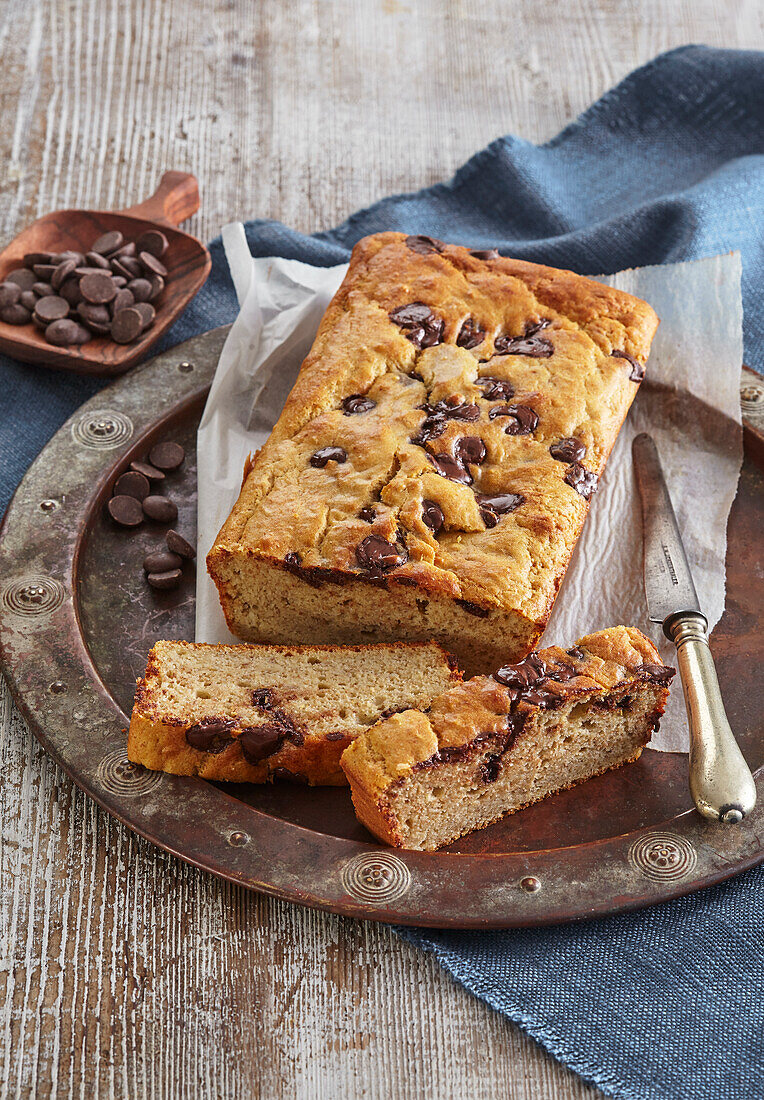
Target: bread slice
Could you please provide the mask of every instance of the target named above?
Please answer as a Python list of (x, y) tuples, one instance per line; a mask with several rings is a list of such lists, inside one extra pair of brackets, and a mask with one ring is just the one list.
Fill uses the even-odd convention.
[(358, 819), (381, 841), (406, 849), (433, 850), (550, 794), (638, 758), (663, 714), (673, 670), (663, 665), (655, 648), (638, 630), (621, 626), (591, 634), (567, 651), (554, 646), (498, 670), (492, 677), (479, 676), (451, 688), (427, 708), (398, 713), (378, 723), (346, 749), (342, 761)]
[(437, 640), (456, 656), (471, 676), (527, 655), (541, 636), (615, 439), (640, 385), (658, 320), (649, 304), (577, 274), (429, 239), (388, 232), (371, 235), (356, 244), (345, 280), (326, 311), (313, 346), (266, 444), (247, 462), (240, 496), (206, 560), (231, 632), (248, 642), (360, 644), (372, 641)]
[(218, 780), (258, 783), (286, 778), (315, 785), (344, 785), (346, 781), (340, 766), (340, 755), (356, 736), (391, 711), (424, 706), (462, 678), (451, 657), (437, 644), (384, 644), (354, 647), (304, 646), (213, 645), (161, 640), (152, 648), (144, 678), (139, 679), (128, 737), (128, 758), (151, 769)]

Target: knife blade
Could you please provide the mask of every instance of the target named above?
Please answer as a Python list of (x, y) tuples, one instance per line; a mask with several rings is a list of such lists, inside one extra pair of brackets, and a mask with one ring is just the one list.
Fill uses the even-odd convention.
[(644, 583), (649, 619), (662, 625), (664, 633), (675, 645), (690, 730), (689, 787), (697, 809), (705, 818), (726, 823), (739, 823), (756, 805), (756, 784), (736, 741), (725, 712), (715, 667), (708, 643), (708, 623), (701, 609), (655, 443), (651, 436), (642, 432), (633, 439), (632, 455), (642, 508), (644, 551)]

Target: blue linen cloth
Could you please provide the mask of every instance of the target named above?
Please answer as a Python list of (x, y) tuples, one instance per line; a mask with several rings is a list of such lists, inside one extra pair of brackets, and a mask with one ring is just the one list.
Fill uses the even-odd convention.
[[(628, 267), (692, 259), (737, 249), (742, 252), (746, 358), (750, 366), (764, 370), (764, 307), (759, 290), (764, 268), (764, 53), (686, 47), (664, 54), (630, 75), (549, 143), (539, 147), (513, 136), (501, 137), (474, 157), (447, 183), (380, 201), (333, 230), (306, 237), (272, 221), (251, 221), (245, 229), (253, 255), (280, 255), (324, 266), (346, 261), (353, 244), (362, 236), (385, 228), (427, 234), (476, 247), (497, 247), (511, 255), (587, 273), (607, 273)], [(725, 885), (639, 913), (540, 930), (482, 933), (401, 930), (405, 938), (431, 951), (459, 982), (524, 1028), (560, 1060), (611, 1095), (632, 1100), (711, 1100), (764, 1097), (764, 874), (759, 867)], [(104, 383), (0, 360), (0, 505), (4, 506), (27, 466), (62, 422)], [(164, 341), (165, 347), (233, 319), (238, 308), (219, 239), (212, 244), (213, 268), (209, 281)]]

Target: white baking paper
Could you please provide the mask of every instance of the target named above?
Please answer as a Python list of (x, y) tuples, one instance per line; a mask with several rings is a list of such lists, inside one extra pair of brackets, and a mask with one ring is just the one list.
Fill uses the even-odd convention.
[[(636, 432), (650, 431), (659, 450), (702, 605), (712, 627), (724, 611), (727, 518), (736, 490), (742, 455), (739, 390), (742, 356), (742, 316), (739, 255), (730, 254), (710, 259), (627, 271), (601, 280), (649, 301), (662, 320), (649, 359), (648, 373), (615, 446), (544, 637), (544, 644), (569, 644), (590, 631), (621, 623), (636, 625), (657, 643), (666, 662), (673, 663), (674, 650), (647, 618), (643, 587), (641, 522), (631, 459), (631, 442)], [(198, 433), (198, 543), (201, 562), (238, 496), (246, 456), (263, 445), (312, 343), (322, 315), (345, 274), (346, 265), (321, 270), (292, 260), (251, 258), (241, 224), (226, 226), (222, 236), (241, 308), (223, 350)], [(214, 642), (232, 640), (220, 610), (216, 589), (203, 569), (198, 570), (196, 640)], [(681, 686), (675, 682), (663, 724), (650, 746), (663, 751), (688, 751), (688, 738)]]

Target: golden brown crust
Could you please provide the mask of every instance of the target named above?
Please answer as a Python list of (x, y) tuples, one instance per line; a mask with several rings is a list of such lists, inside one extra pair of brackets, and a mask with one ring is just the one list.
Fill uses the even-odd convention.
[[(251, 764), (244, 758), (239, 742), (242, 732), (253, 720), (251, 707), (240, 706), (235, 714), (220, 714), (219, 709), (210, 703), (212, 714), (234, 721), (226, 733), (232, 740), (224, 750), (215, 754), (194, 748), (187, 742), (187, 732), (199, 722), (199, 715), (182, 708), (170, 709), (161, 694), (161, 681), (168, 654), (183, 652), (208, 660), (219, 660), (226, 655), (237, 655), (245, 658), (252, 653), (310, 658), (312, 663), (323, 654), (357, 655), (360, 660), (372, 661), (393, 653), (427, 659), (432, 681), (444, 685), (459, 682), (462, 676), (451, 655), (435, 643), (419, 644), (394, 643), (352, 647), (322, 646), (277, 646), (215, 645), (176, 641), (157, 643), (150, 653), (145, 674), (138, 681), (128, 735), (128, 758), (151, 769), (182, 775), (197, 775), (208, 780), (262, 783), (277, 777), (290, 778), (280, 768), (296, 779), (315, 785), (347, 785), (339, 763), (342, 753), (356, 736), (338, 714), (335, 728), (314, 732), (307, 723), (298, 721), (299, 739), (295, 741), (285, 738), (276, 751), (260, 762)], [(412, 693), (419, 693), (424, 701), (430, 698), (425, 689), (412, 687)], [(245, 688), (245, 698), (259, 685), (254, 683)], [(282, 705), (290, 710), (288, 699)]]
[[(252, 460), (239, 498), (207, 558), (231, 629), (248, 630), (240, 586), (231, 581), (263, 561), (279, 568), (290, 558), (303, 582), (321, 584), (340, 578), (357, 588), (372, 582), (393, 589), (406, 584), (426, 598), (465, 602), (482, 613), (514, 612), (526, 625), (518, 646), (526, 653), (543, 630), (587, 512), (589, 503), (567, 480), (572, 464), (552, 458), (549, 446), (574, 436), (586, 449), (582, 463), (595, 479), (600, 475), (637, 388), (630, 359), (611, 355), (622, 351), (643, 367), (658, 320), (648, 304), (576, 274), (506, 258), (477, 259), (467, 249), (449, 245), (424, 254), (409, 247), (403, 234), (382, 233), (364, 239), (354, 248), (348, 273), (325, 315), (314, 343), (269, 440)], [(442, 326), (437, 345), (420, 348), (410, 339), (413, 330), (392, 322), (390, 313), (413, 302), (424, 303)], [(401, 564), (374, 576), (358, 562), (357, 549), (370, 534), (402, 549)], [(448, 400), (476, 409), (478, 420), (444, 413), (444, 430), (419, 444), (413, 442), (433, 406)], [(496, 354), (496, 340), (516, 338), (548, 321), (536, 336), (550, 344), (552, 354)], [(497, 413), (507, 404), (530, 409), (539, 422), (526, 434), (506, 434), (515, 421)], [(481, 499), (519, 495), (523, 502), (491, 523)], [(361, 414), (348, 414), (342, 403), (349, 395), (363, 395), (375, 404)], [(347, 460), (311, 465), (312, 456), (327, 447), (342, 448)], [(460, 464), (465, 476), (443, 476), (433, 459), (444, 454)], [(424, 521), (423, 502), (434, 502), (444, 518), (439, 532)], [(467, 321), (484, 336), (470, 348), (456, 345)], [(463, 459), (466, 438), (487, 452), (481, 461)], [(492, 397), (487, 379), (497, 379), (511, 397)], [(326, 617), (340, 616), (335, 599), (326, 599)], [(365, 507), (375, 510), (372, 520), (358, 515)], [(474, 625), (465, 615), (464, 633)]]
[[(646, 675), (645, 665), (659, 670), (664, 666), (654, 645), (635, 628), (620, 626), (589, 634), (568, 650), (551, 646), (526, 659), (526, 663), (541, 660), (546, 676), (519, 693), (510, 685), (488, 676), (477, 676), (453, 687), (432, 702), (426, 713), (416, 710), (402, 712), (377, 723), (344, 752), (341, 763), (350, 784), (356, 815), (369, 830), (389, 844), (401, 844), (400, 833), (390, 806), (390, 792), (418, 768), (434, 766), (449, 759), (448, 750), (456, 751), (460, 759), (476, 757), (492, 746), (492, 736), (506, 745), (507, 715), (523, 718), (546, 708), (545, 694), (560, 702), (602, 698), (614, 692), (624, 696)], [(506, 767), (511, 767), (528, 726), (520, 722), (511, 746), (503, 751)], [(657, 720), (665, 707), (669, 688), (661, 686), (653, 716)], [(636, 759), (650, 738), (650, 727), (645, 727), (642, 747), (627, 759)], [(543, 688), (540, 694), (534, 693), (533, 687)]]

